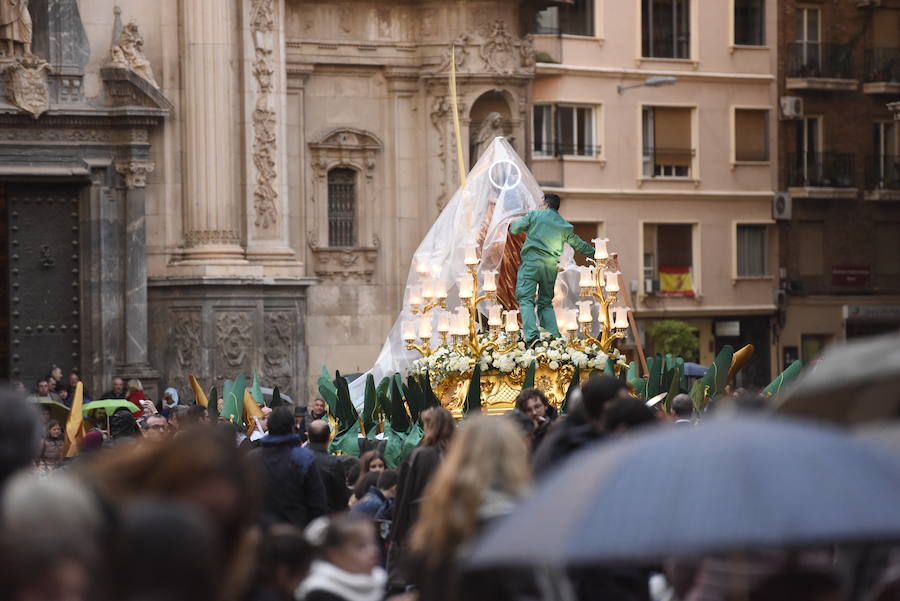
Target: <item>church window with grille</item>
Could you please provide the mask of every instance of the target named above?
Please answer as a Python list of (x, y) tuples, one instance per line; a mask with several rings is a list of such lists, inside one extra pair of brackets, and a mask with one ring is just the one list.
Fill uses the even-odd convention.
[(357, 230), (356, 217), (357, 174), (355, 170), (347, 168), (333, 168), (328, 173), (328, 238), (330, 247), (352, 247), (356, 245)]

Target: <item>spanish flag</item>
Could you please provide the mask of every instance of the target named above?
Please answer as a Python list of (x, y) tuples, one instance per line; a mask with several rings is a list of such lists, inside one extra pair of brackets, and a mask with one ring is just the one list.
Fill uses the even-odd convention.
[(83, 416), (83, 383), (79, 381), (76, 386), (72, 404), (66, 424), (65, 429), (65, 457), (69, 458), (78, 454), (79, 450), (79, 444), (86, 434)]
[(695, 296), (692, 279), (691, 267), (663, 266), (659, 266), (660, 293), (667, 295), (693, 297)]

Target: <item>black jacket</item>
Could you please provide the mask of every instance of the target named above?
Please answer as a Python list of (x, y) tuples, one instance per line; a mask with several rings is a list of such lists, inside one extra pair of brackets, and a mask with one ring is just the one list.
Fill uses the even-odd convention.
[(315, 456), (315, 462), (321, 475), (325, 488), (329, 513), (334, 513), (347, 509), (351, 493), (347, 485), (345, 472), (343, 466), (337, 456), (329, 454), (325, 445), (320, 443), (310, 443), (307, 447)]
[(277, 522), (287, 522), (303, 529), (312, 520), (327, 513), (327, 500), (325, 488), (313, 453), (307, 449), (299, 446), (299, 438), (295, 435), (291, 435), (267, 436), (259, 441), (259, 447), (250, 452), (250, 456), (259, 461), (264, 481), (263, 510), (265, 517)]

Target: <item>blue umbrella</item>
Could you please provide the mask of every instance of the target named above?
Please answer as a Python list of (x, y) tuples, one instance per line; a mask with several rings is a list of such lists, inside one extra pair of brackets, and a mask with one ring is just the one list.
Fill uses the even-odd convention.
[(672, 556), (691, 556), (756, 548), (809, 546), (825, 543), (900, 540), (900, 459), (888, 449), (859, 440), (836, 430), (787, 419), (765, 419), (744, 416), (730, 420), (711, 421), (698, 428), (659, 428), (611, 443), (600, 443), (579, 453), (543, 482), (535, 494), (477, 545), (469, 559), (473, 568), (531, 564), (583, 565), (623, 561), (650, 561)]

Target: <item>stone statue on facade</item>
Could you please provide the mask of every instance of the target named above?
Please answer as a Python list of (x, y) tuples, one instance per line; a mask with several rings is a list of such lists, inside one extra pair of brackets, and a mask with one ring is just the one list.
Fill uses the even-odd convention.
[(473, 164), (477, 159), (492, 142), (498, 136), (504, 136), (504, 132), (502, 115), (495, 111), (488, 113), (479, 128), (476, 134), (474, 147), (475, 155), (472, 159)]
[(21, 55), (31, 55), (32, 33), (32, 22), (28, 7), (28, 0), (0, 0), (0, 42), (5, 43), (6, 57), (16, 56), (18, 47), (22, 49)]
[(143, 39), (136, 23), (132, 21), (123, 27), (121, 32), (111, 49), (111, 62), (113, 66), (129, 69), (157, 88), (159, 87), (154, 77), (152, 67), (149, 61), (143, 54)]

